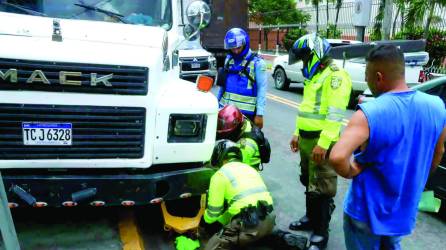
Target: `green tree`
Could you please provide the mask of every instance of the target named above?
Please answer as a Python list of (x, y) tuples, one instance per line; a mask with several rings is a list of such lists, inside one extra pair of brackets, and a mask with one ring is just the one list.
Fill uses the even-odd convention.
[(342, 6), (343, 1), (341, 0), (335, 0), (336, 2), (336, 15), (334, 29), (337, 30), (338, 21), (339, 17), (339, 13)]
[(329, 34), (330, 30), (329, 23), (329, 5), (330, 1), (334, 1), (332, 0), (326, 0), (326, 37), (327, 37), (331, 36)]
[[(420, 27), (424, 27), (423, 38), (427, 39), (428, 37), (430, 25), (434, 23), (434, 21), (438, 19), (434, 14), (434, 10), (438, 7), (442, 7), (446, 6), (446, 0), (412, 0), (408, 1), (408, 5), (409, 4), (407, 12), (405, 14), (405, 26), (409, 29), (414, 29)], [(426, 15), (427, 17), (426, 22), (424, 22)]]
[[(258, 24), (267, 25), (294, 24), (299, 24), (304, 27), (310, 19), (309, 15), (296, 8), (296, 0), (249, 0), (249, 10), (250, 20)], [(267, 38), (268, 30), (264, 30), (264, 34), (265, 38)], [(266, 48), (268, 47), (268, 39), (266, 39)]]
[(316, 9), (316, 33), (319, 33), (319, 3), (323, 0), (311, 0), (312, 4)]
[(304, 13), (296, 8), (296, 0), (249, 0), (249, 11), (250, 19), (256, 23), (266, 25), (291, 24), (304, 24), (309, 21), (309, 15)]
[(375, 22), (373, 27), (372, 32), (370, 36), (371, 40), (381, 40), (382, 34), (381, 30), (382, 26), (382, 21), (383, 23), (385, 4), (385, 0), (380, 0), (378, 11), (378, 13), (375, 18)]
[[(400, 15), (403, 16), (404, 16), (406, 0), (394, 0), (394, 4), (397, 6), (397, 10), (396, 14), (394, 18), (392, 32), (392, 37), (394, 37), (395, 36), (396, 28), (397, 21)], [(404, 28), (404, 18), (401, 18), (401, 22), (400, 26), (402, 31)]]

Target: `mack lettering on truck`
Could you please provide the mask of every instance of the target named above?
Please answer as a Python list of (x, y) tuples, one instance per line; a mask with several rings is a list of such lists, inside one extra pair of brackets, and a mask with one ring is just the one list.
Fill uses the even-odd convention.
[(30, 60), (12, 59), (0, 58), (0, 90), (17, 90), (56, 92), (96, 93), (126, 95), (146, 95), (148, 91), (149, 68), (145, 67), (118, 65), (94, 64)]
[[(81, 86), (83, 82), (79, 79), (83, 74), (82, 72), (78, 72), (60, 71), (59, 74), (59, 84), (64, 85), (70, 85)], [(113, 77), (113, 73), (108, 75), (100, 76), (96, 73), (89, 73), (90, 77), (89, 86), (97, 86), (101, 84), (107, 87), (111, 87), (113, 86), (110, 81)], [(27, 77), (26, 83), (39, 83), (50, 84), (57, 84), (54, 82), (50, 82), (42, 70), (34, 70), (28, 78)], [(8, 69), (4, 74), (0, 69), (0, 78), (11, 83), (18, 83), (18, 73), (16, 69)]]
[(7, 73), (3, 73), (0, 69), (0, 78), (4, 80), (5, 81), (7, 81), (8, 78), (11, 83), (17, 83), (17, 69), (10, 69), (5, 72)]

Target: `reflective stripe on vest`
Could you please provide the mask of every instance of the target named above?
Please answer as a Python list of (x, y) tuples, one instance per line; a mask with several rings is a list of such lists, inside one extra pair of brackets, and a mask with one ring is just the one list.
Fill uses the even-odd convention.
[(230, 105), (234, 105), (238, 107), (239, 109), (254, 112), (256, 108), (256, 104), (257, 98), (255, 97), (245, 96), (232, 93), (224, 92), (224, 93), (219, 103), (221, 106)]
[(323, 90), (323, 84), (327, 78), (332, 73), (331, 69), (329, 70), (324, 70), (322, 74), (316, 83), (321, 85), (321, 87), (317, 90), (314, 105), (314, 109), (313, 107), (314, 113), (320, 113), (321, 102)]
[(250, 147), (253, 151), (257, 151), (257, 145), (250, 140), (246, 139), (244, 143), (246, 144), (244, 145)]
[(314, 101), (310, 107), (308, 103), (304, 103), (308, 105), (303, 105), (305, 106), (312, 110), (313, 111), (307, 110), (302, 110), (302, 104), (300, 109), (299, 110), (299, 117), (310, 119), (320, 120), (324, 120), (325, 118), (325, 114), (323, 118), (322, 115), (319, 115), (321, 107), (322, 96), (323, 92), (323, 84), (327, 78), (328, 77), (329, 77), (332, 72), (331, 68), (326, 68), (328, 69), (324, 70), (318, 79), (315, 83), (309, 82), (305, 84), (311, 84), (318, 85), (319, 87), (315, 92), (315, 97)]
[(327, 116), (322, 114), (315, 113), (311, 113), (298, 111), (298, 116), (302, 118), (312, 119), (317, 120), (325, 120)]
[(231, 171), (225, 168), (221, 168), (220, 170), (223, 175), (229, 180), (233, 188), (237, 188), (238, 187), (238, 183), (236, 178), (231, 172)]
[(221, 215), (224, 209), (224, 207), (223, 206), (217, 207), (213, 207), (215, 206), (208, 205), (206, 210), (208, 214), (209, 217), (214, 217), (212, 218), (219, 217)]
[(345, 111), (341, 109), (333, 107), (328, 107), (328, 112), (327, 119), (333, 121), (337, 122), (341, 122), (344, 118), (345, 114)]
[(262, 193), (268, 192), (267, 188), (263, 186), (261, 187), (257, 187), (250, 189), (244, 191), (234, 196), (229, 203), (230, 206), (234, 203), (250, 196)]

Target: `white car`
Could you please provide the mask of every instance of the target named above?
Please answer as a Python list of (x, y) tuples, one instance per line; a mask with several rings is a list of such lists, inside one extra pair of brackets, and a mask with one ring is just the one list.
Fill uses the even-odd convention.
[[(273, 63), (273, 76), (276, 89), (286, 90), (290, 85), (290, 83), (303, 83), (304, 79), (301, 71), (303, 66), (301, 61), (291, 65), (288, 64), (288, 55), (284, 55), (276, 58)], [(344, 61), (342, 60), (334, 60), (337, 65), (344, 68), (349, 74), (352, 80), (352, 85), (351, 104), (355, 101), (358, 95), (368, 88), (367, 84), (365, 81), (365, 69), (366, 63), (364, 58), (353, 58)], [(419, 75), (422, 68), (429, 60), (429, 54), (426, 52), (412, 52), (404, 54), (406, 63), (406, 80), (409, 85), (413, 85), (418, 84)], [(331, 44), (334, 46), (339, 46), (339, 42), (338, 44)], [(330, 44), (334, 40), (329, 40)], [(346, 42), (345, 45), (350, 44)], [(353, 41), (357, 43), (359, 42)]]
[[(296, 83), (303, 83), (305, 78), (303, 77), (302, 72), (303, 65), (302, 60), (292, 65), (288, 65), (288, 55), (284, 55), (282, 56), (276, 57), (273, 63), (273, 67), (274, 71), (273, 75), (275, 82), (275, 87), (278, 89), (284, 90), (288, 88), (291, 82)], [(346, 45), (359, 44), (362, 42), (358, 41), (346, 40), (334, 39), (327, 39), (331, 46), (334, 47)]]
[(198, 40), (193, 41), (186, 41), (182, 47), (178, 50), (180, 74), (180, 78), (187, 80), (195, 81), (196, 77), (199, 75), (204, 75), (209, 76), (215, 78), (217, 71), (217, 63), (216, 59), (213, 54), (203, 48), (202, 47)]

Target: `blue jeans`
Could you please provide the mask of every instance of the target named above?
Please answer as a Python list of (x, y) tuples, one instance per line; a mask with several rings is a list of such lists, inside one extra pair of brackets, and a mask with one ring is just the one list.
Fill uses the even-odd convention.
[(346, 249), (351, 250), (401, 250), (400, 242), (403, 236), (388, 236), (376, 235), (372, 232), (370, 228), (366, 223), (356, 220), (352, 218), (348, 215), (344, 213), (344, 225), (343, 225)]

